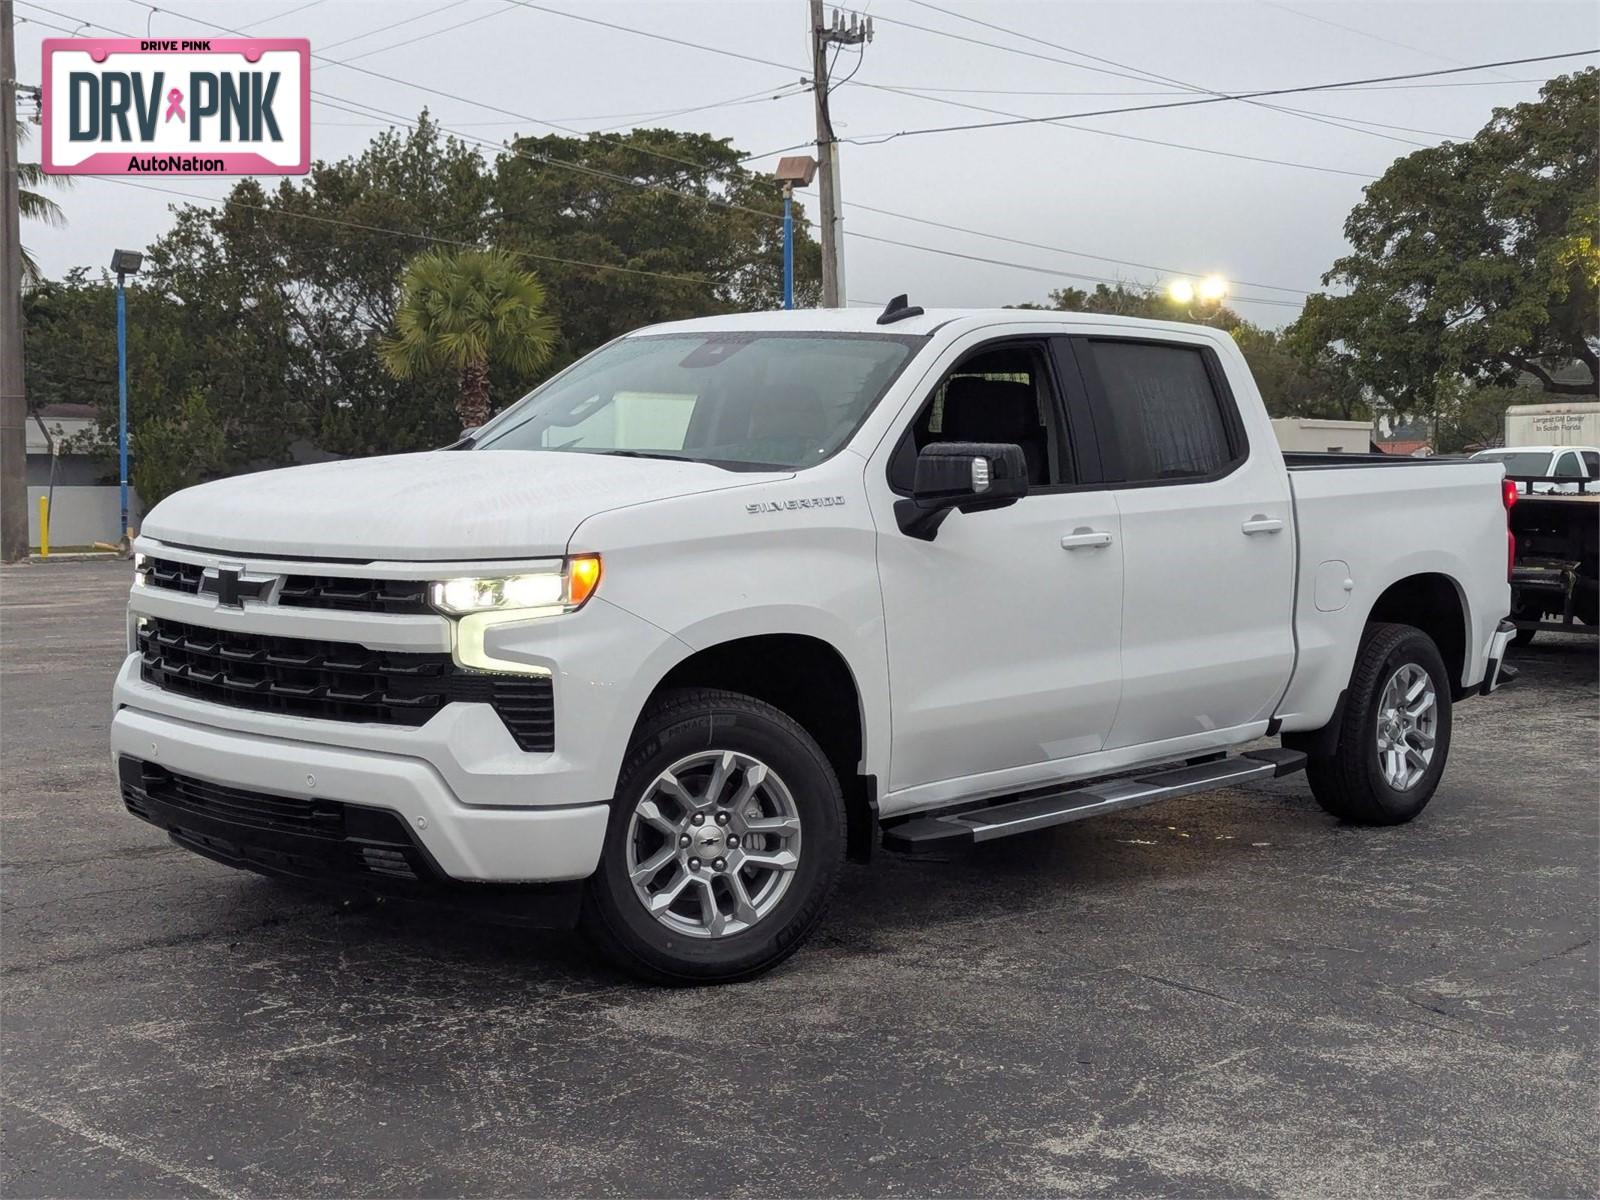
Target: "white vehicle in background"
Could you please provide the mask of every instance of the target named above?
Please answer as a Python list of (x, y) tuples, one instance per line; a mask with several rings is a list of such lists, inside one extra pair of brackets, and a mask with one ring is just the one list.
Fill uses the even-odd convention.
[[(734, 315), (650, 327), (602, 346), (448, 450), (318, 465), (220, 480), (168, 497), (145, 520), (130, 605), (128, 655), (116, 679), (112, 746), (126, 806), (200, 855), (269, 874), (438, 899), (550, 925), (577, 923), (632, 970), (673, 982), (733, 980), (770, 968), (817, 925), (847, 857), (938, 851), (1303, 768), (1323, 808), (1352, 823), (1401, 824), (1424, 809), (1446, 769), (1454, 702), (1495, 688), (1509, 637), (1507, 497), (1499, 463), (1282, 453), (1243, 357), (1227, 334), (1196, 325), (1020, 310), (926, 312), (899, 299), (882, 314), (823, 310)], [(1283, 747), (1242, 750), (1266, 735)]]
[(1507, 478), (1528, 482), (1527, 490), (1535, 494), (1556, 493), (1566, 494), (1579, 491), (1579, 481), (1583, 481), (1585, 489), (1592, 489), (1600, 479), (1600, 448), (1589, 446), (1538, 445), (1534, 446), (1510, 446), (1476, 452), (1470, 460), (1503, 464)]

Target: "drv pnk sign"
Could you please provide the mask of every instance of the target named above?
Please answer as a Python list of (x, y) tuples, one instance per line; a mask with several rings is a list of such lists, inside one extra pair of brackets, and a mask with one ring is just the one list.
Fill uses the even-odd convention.
[(305, 174), (310, 164), (309, 42), (305, 39), (50, 39), (43, 41), (42, 168), (49, 174), (148, 175), (224, 175)]

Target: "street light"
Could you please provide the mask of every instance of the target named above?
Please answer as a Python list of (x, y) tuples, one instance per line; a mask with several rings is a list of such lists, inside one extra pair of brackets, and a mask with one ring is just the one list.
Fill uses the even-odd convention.
[(118, 420), (121, 535), (124, 550), (131, 549), (132, 533), (129, 515), (127, 396), (125, 277), (138, 272), (142, 265), (143, 254), (136, 251), (116, 249), (111, 260), (111, 268), (117, 275), (116, 299), (118, 368)]
[(792, 191), (795, 186), (805, 187), (811, 183), (816, 173), (818, 165), (815, 159), (809, 156), (787, 156), (780, 159), (774, 173), (783, 186), (784, 210), (783, 241), (783, 309), (793, 309), (793, 244)]
[(1229, 293), (1228, 281), (1220, 274), (1210, 274), (1196, 282), (1182, 278), (1173, 280), (1166, 285), (1166, 296), (1175, 304), (1185, 309), (1191, 319), (1196, 319), (1193, 308), (1197, 300), (1202, 308), (1218, 308)]

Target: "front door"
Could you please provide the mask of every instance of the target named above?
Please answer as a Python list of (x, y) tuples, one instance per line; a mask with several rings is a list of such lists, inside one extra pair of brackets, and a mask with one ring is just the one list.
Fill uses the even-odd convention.
[[(946, 370), (898, 444), (887, 473), (893, 489), (873, 489), (892, 696), (891, 794), (917, 789), (901, 802), (936, 803), (944, 798), (1030, 786), (1050, 761), (1096, 751), (1104, 745), (1118, 702), (1123, 552), (1116, 505), (1110, 491), (1076, 485), (1077, 467), (1058, 392), (1057, 375), (1044, 341), (1013, 340), (953, 348), (954, 366)], [(931, 542), (901, 534), (893, 516), (893, 500), (909, 491), (916, 450), (937, 440), (1021, 444), (1030, 470), (1030, 493), (1008, 508), (948, 516)]]

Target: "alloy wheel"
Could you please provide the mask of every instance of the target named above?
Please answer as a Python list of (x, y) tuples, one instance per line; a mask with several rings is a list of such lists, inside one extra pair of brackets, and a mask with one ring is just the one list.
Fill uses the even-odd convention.
[(1407, 791), (1424, 777), (1433, 759), (1439, 719), (1438, 699), (1431, 676), (1417, 663), (1406, 663), (1397, 669), (1383, 688), (1376, 717), (1377, 745), (1380, 765), (1386, 782), (1397, 791)]
[(653, 917), (676, 932), (690, 937), (719, 938), (743, 932), (772, 913), (792, 884), (801, 851), (801, 821), (793, 796), (778, 774), (754, 756), (730, 750), (709, 750), (680, 759), (658, 775), (635, 803), (626, 837), (626, 868), (636, 896)]

